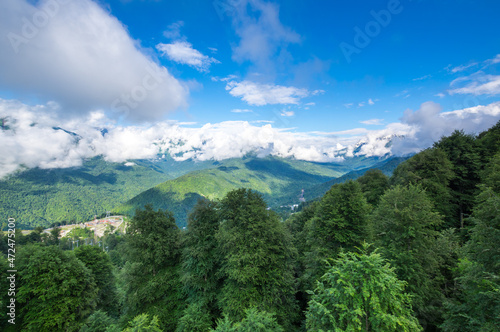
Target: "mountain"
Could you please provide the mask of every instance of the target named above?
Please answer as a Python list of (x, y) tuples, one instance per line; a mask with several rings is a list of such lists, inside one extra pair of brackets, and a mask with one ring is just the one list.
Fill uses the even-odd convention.
[(317, 187), (315, 195), (320, 196), (322, 185), (330, 187), (332, 182), (353, 170), (361, 174), (369, 168), (399, 163), (405, 158), (369, 158), (363, 157), (347, 159), (345, 163), (315, 163), (268, 156), (264, 158), (258, 158), (230, 159), (217, 163), (217, 167), (188, 173), (176, 179), (169, 180), (150, 189), (131, 199), (125, 204), (114, 209), (118, 213), (132, 214), (138, 208), (142, 208), (147, 204), (151, 204), (154, 209), (166, 209), (173, 212), (179, 226), (185, 226), (188, 214), (199, 198), (218, 199), (223, 197), (228, 191), (243, 187), (252, 189), (261, 193), (272, 208), (284, 203), (298, 203), (298, 196), (303, 188)]
[(105, 161), (100, 156), (86, 161), (81, 167), (50, 169), (44, 169), (36, 168), (27, 170), (0, 180), (0, 218), (5, 221), (10, 217), (16, 218), (18, 228), (32, 228), (38, 226), (46, 227), (54, 223), (62, 223), (72, 221), (85, 221), (102, 214), (142, 192), (168, 179), (172, 179), (194, 170), (215, 167), (212, 162), (175, 161), (169, 157), (155, 160), (136, 160), (125, 163), (114, 163)]

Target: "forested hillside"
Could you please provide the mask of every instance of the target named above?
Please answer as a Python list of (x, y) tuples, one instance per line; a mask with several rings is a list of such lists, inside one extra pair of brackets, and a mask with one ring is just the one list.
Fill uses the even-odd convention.
[[(150, 206), (137, 210), (125, 234), (107, 234), (103, 240), (108, 252), (89, 245), (67, 251), (57, 237), (57, 230), (51, 234), (26, 237), (16, 233), (17, 303), (16, 325), (7, 325), (8, 316), (1, 312), (0, 323), (4, 330), (65, 331), (321, 331), (500, 331), (500, 126), (500, 122), (489, 130), (476, 136), (457, 131), (398, 165), (390, 178), (374, 168), (355, 180), (335, 184), (318, 200), (308, 204), (284, 222), (270, 209), (262, 194), (243, 188), (231, 190), (218, 199), (201, 198), (189, 214), (186, 231), (178, 227), (171, 211), (154, 209)], [(8, 261), (4, 255), (0, 260), (2, 279), (7, 278)], [(8, 303), (7, 289), (0, 289), (2, 308)], [(7, 253), (7, 239), (5, 235), (1, 242), (3, 253)]]
[(212, 162), (177, 162), (170, 158), (155, 161), (143, 160), (135, 160), (129, 164), (105, 162), (101, 157), (96, 157), (85, 162), (82, 167), (50, 169), (30, 169), (13, 176), (0, 180), (0, 217), (5, 220), (10, 217), (15, 217), (18, 221), (18, 228), (33, 228), (39, 226), (47, 227), (55, 223), (68, 223), (88, 221), (96, 215), (100, 215), (140, 193), (166, 180), (175, 178), (196, 169), (212, 167)]
[(391, 174), (395, 167), (406, 158), (369, 158), (363, 157), (347, 158), (344, 162), (334, 163), (315, 163), (269, 156), (264, 158), (251, 157), (240, 159), (225, 160), (217, 163), (216, 167), (209, 169), (192, 172), (173, 180), (169, 180), (150, 189), (136, 196), (123, 205), (113, 209), (119, 213), (132, 214), (138, 208), (142, 208), (147, 204), (151, 204), (154, 209), (168, 209), (173, 213), (178, 225), (182, 227), (186, 225), (187, 217), (189, 212), (200, 198), (205, 198), (213, 200), (223, 198), (229, 191), (240, 188), (250, 188), (262, 194), (268, 205), (275, 210), (281, 205), (298, 204), (301, 190), (305, 189), (307, 200), (315, 199), (323, 195), (333, 183), (339, 183), (349, 179), (355, 179), (371, 168), (380, 168), (387, 174)]

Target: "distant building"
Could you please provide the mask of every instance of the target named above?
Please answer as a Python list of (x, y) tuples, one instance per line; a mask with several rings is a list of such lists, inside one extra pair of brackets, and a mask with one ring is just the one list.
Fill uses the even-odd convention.
[(304, 189), (302, 189), (301, 194), (299, 196), (299, 201), (303, 203), (304, 202), (306, 201), (304, 197)]

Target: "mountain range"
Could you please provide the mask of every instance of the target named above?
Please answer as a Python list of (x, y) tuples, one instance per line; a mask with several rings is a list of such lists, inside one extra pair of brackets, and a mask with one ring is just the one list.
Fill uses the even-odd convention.
[(0, 216), (4, 221), (11, 217), (16, 219), (19, 228), (47, 227), (52, 224), (82, 222), (110, 211), (117, 213), (130, 214), (147, 204), (151, 204), (155, 209), (162, 208), (173, 212), (179, 226), (184, 226), (189, 212), (199, 198), (220, 199), (230, 190), (242, 187), (254, 189), (262, 194), (272, 209), (279, 208), (279, 206), (299, 203), (298, 197), (304, 188), (307, 201), (323, 195), (334, 183), (358, 177), (371, 168), (381, 168), (384, 172), (389, 174), (395, 166), (404, 159), (389, 156), (379, 157), (356, 156), (337, 163), (321, 163), (269, 156), (262, 158), (249, 154), (241, 158), (235, 158), (218, 161), (196, 161), (192, 160), (176, 161), (168, 155), (152, 160), (130, 160), (124, 163), (109, 162), (100, 157), (91, 158), (79, 167), (48, 169), (32, 168), (0, 180)]

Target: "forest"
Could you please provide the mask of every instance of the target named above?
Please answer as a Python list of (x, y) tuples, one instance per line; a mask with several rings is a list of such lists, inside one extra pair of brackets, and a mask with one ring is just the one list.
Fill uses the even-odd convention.
[(488, 130), (477, 135), (456, 131), (398, 165), (390, 178), (374, 168), (355, 180), (335, 184), (321, 198), (301, 204), (300, 210), (285, 220), (271, 210), (261, 194), (245, 188), (232, 190), (219, 200), (200, 199), (190, 213), (185, 231), (179, 228), (171, 212), (146, 206), (136, 211), (125, 234), (105, 234), (102, 246), (84, 245), (74, 249), (58, 237), (58, 228), (46, 235), (39, 227), (26, 236), (16, 232), (16, 325), (11, 324), (5, 308), (9, 302), (7, 277), (9, 268), (7, 235), (1, 238), (0, 296), (1, 300), (0, 327), (1, 331), (226, 331), (500, 331), (500, 122)]

